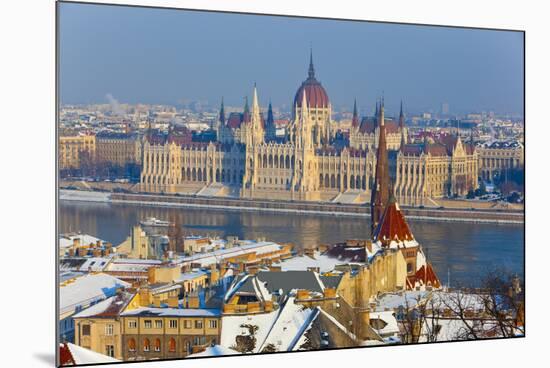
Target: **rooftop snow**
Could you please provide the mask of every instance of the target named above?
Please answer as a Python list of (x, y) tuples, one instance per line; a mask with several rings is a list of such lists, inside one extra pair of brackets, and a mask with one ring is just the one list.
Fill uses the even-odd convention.
[(319, 267), (319, 271), (322, 273), (332, 271), (337, 265), (346, 264), (346, 260), (342, 260), (324, 255), (317, 251), (314, 251), (314, 259), (306, 255), (292, 257), (282, 261), (278, 263), (272, 264), (275, 266), (280, 266), (282, 271), (306, 271), (310, 267)]
[(60, 314), (66, 313), (76, 309), (78, 306), (85, 307), (92, 302), (102, 300), (114, 295), (117, 288), (130, 286), (132, 285), (115, 277), (102, 273), (91, 274), (75, 278), (73, 281), (66, 281), (60, 284), (59, 290), (60, 300)]
[(167, 308), (145, 307), (141, 307), (136, 309), (126, 311), (121, 314), (121, 316), (151, 316), (168, 317), (172, 316), (177, 317), (217, 317), (221, 316), (221, 311), (218, 309), (202, 309), (180, 308)]

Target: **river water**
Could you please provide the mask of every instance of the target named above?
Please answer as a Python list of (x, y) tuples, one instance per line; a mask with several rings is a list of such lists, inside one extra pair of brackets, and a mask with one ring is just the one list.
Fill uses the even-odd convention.
[[(187, 235), (213, 235), (222, 236), (235, 235), (242, 239), (254, 239), (261, 237), (277, 242), (292, 242), (297, 248), (312, 246), (323, 243), (328, 244), (348, 239), (367, 238), (369, 234), (369, 219), (315, 215), (279, 214), (239, 211), (228, 211), (209, 209), (189, 209), (143, 206), (127, 204), (112, 204), (60, 201), (59, 229), (61, 233), (78, 231), (92, 235), (118, 245), (129, 235), (131, 227), (147, 217), (154, 217), (165, 220), (173, 220), (177, 215)], [(524, 267), (524, 228), (520, 225), (507, 225), (414, 221), (409, 219), (409, 225), (418, 242), (422, 245), (442, 282), (447, 285), (449, 275), (451, 286), (475, 284), (486, 271), (495, 267), (502, 267), (521, 275)]]

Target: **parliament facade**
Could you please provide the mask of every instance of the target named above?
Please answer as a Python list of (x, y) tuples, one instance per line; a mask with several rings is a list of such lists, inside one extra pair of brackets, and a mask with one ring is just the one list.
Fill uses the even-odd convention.
[(369, 202), (373, 185), (380, 128), (384, 126), (386, 148), (390, 151), (390, 175), (399, 202), (405, 205), (423, 205), (429, 198), (456, 194), (462, 195), (477, 187), (477, 156), (474, 148), (461, 142), (459, 137), (451, 137), (445, 142), (426, 142), (420, 145), (409, 144), (402, 108), (398, 120), (385, 118), (383, 99), (377, 104), (374, 116), (360, 120), (355, 106), (349, 139), (343, 144), (336, 136), (336, 126), (331, 117), (332, 108), (326, 90), (316, 78), (313, 62), (310, 58), (308, 76), (295, 93), (292, 117), (284, 138), (276, 137), (273, 114), (270, 103), (265, 119), (261, 111), (256, 86), (253, 91), (252, 106), (247, 101), (242, 113), (232, 113), (226, 117), (222, 101), (218, 120), (216, 124), (217, 142), (194, 142), (168, 138), (160, 141), (149, 136), (144, 143), (140, 186), (142, 191), (161, 193), (194, 193), (206, 195), (231, 195), (249, 198), (360, 203)]

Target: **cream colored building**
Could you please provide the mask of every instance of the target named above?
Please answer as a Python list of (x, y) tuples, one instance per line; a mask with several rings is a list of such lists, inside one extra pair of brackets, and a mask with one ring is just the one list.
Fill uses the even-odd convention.
[(478, 188), (478, 155), (474, 147), (469, 144), (464, 144), (458, 136), (448, 135), (443, 137), (437, 142), (426, 141), (422, 144), (408, 144), (403, 146), (397, 155), (394, 184), (394, 190), (397, 200), (402, 204), (415, 206), (424, 205), (435, 205), (430, 199), (435, 199), (457, 195), (462, 196), (467, 194), (469, 190), (474, 190)]
[(80, 136), (63, 136), (59, 137), (59, 169), (76, 169), (80, 168), (81, 162), (83, 159), (87, 159), (93, 162), (96, 152), (96, 137), (93, 135), (84, 135)]
[(137, 164), (141, 163), (141, 151), (142, 141), (136, 134), (118, 133), (98, 133), (96, 137), (97, 155), (98, 162), (106, 162), (121, 166), (128, 164)]
[(524, 146), (518, 141), (493, 141), (479, 145), (476, 149), (478, 152), (480, 172), (482, 179), (488, 181), (492, 181), (495, 175), (500, 175), (507, 170), (512, 169), (520, 169), (524, 167)]
[[(251, 109), (246, 102), (243, 113), (233, 113), (225, 120), (223, 101), (216, 127), (219, 141), (207, 143), (145, 141), (143, 148), (143, 163), (140, 184), (141, 191), (160, 193), (208, 193), (219, 196), (230, 195), (248, 198), (275, 200), (326, 201), (349, 203), (369, 202), (374, 179), (380, 120), (385, 120), (387, 148), (394, 153), (407, 145), (408, 135), (402, 108), (398, 121), (386, 119), (382, 102), (377, 106), (375, 118), (366, 118), (360, 123), (355, 107), (349, 146), (343, 147), (331, 144), (335, 131), (331, 117), (331, 105), (324, 87), (316, 80), (312, 61), (310, 63), (308, 77), (300, 86), (295, 96), (293, 113), (284, 139), (272, 139), (273, 116), (268, 110), (268, 119), (263, 120), (256, 87), (254, 87)], [(398, 200), (404, 205), (423, 205), (429, 197), (439, 198), (446, 195), (465, 194), (470, 187), (477, 188), (477, 156), (459, 143), (452, 147), (446, 146), (444, 153), (432, 145), (425, 152), (407, 148), (402, 153), (393, 155), (390, 159), (391, 176), (399, 191)]]

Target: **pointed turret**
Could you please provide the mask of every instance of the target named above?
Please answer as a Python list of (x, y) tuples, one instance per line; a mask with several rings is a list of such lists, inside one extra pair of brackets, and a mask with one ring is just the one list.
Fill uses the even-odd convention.
[(268, 125), (269, 124), (274, 124), (274, 118), (272, 108), (272, 104), (270, 100), (268, 107), (267, 120)]
[(225, 120), (224, 100), (224, 98), (223, 97), (222, 97), (220, 109), (219, 114), (219, 122), (222, 124), (224, 124)]
[(264, 128), (260, 109), (258, 96), (257, 91), (256, 84), (254, 84), (252, 106), (252, 110), (250, 118), (250, 126), (252, 131), (253, 139), (253, 143), (259, 143), (264, 141)]
[(405, 133), (405, 120), (403, 110), (403, 101), (401, 100), (400, 106), (399, 123), (399, 127), (401, 134), (401, 141), (400, 145), (401, 149), (404, 147), (407, 142), (406, 136)]
[(252, 112), (252, 116), (255, 120), (257, 117), (258, 121), (261, 119), (260, 114), (260, 110), (258, 98), (257, 94), (257, 90), (256, 83), (254, 85), (253, 93)]
[(352, 126), (354, 127), (358, 127), (359, 125), (359, 118), (357, 108), (356, 99), (354, 99), (353, 115), (352, 120)]
[(391, 192), (389, 174), (388, 156), (387, 152), (386, 135), (384, 120), (384, 103), (382, 99), (380, 104), (378, 122), (379, 120), (379, 133), (376, 168), (374, 185), (372, 190), (371, 199), (371, 234), (373, 236), (383, 214), (384, 205), (388, 203), (390, 192)]

